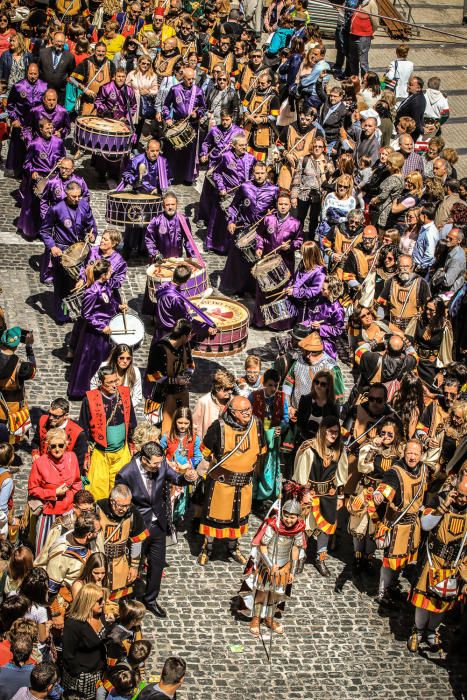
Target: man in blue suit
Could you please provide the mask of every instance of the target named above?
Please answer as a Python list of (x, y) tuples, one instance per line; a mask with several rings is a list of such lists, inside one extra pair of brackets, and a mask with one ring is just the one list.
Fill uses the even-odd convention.
[(171, 517), (170, 512), (169, 482), (178, 485), (185, 485), (196, 480), (198, 476), (196, 470), (188, 469), (182, 474), (175, 471), (170, 467), (164, 456), (164, 451), (157, 442), (147, 442), (140, 451), (117, 475), (115, 484), (126, 484), (132, 492), (132, 501), (142, 517), (149, 532), (149, 537), (143, 541), (143, 555), (147, 556), (148, 568), (146, 586), (143, 601), (147, 609), (157, 617), (166, 618), (166, 612), (157, 602), (165, 560), (166, 550), (166, 538)]

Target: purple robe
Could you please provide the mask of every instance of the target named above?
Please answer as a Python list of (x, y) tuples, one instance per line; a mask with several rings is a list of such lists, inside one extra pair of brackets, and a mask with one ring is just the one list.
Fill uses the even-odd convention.
[(208, 332), (208, 327), (206, 323), (192, 318), (194, 312), (187, 302), (184, 296), (173, 282), (171, 281), (160, 285), (156, 292), (156, 326), (152, 341), (152, 344), (156, 343), (165, 335), (171, 331), (176, 323), (180, 319), (187, 319), (192, 322), (195, 335), (198, 340), (205, 338)]
[(98, 116), (118, 120), (124, 120), (129, 126), (135, 116), (137, 111), (137, 105), (134, 90), (129, 86), (125, 85), (119, 89), (113, 80), (112, 81), (100, 87), (94, 103)]
[(249, 152), (240, 157), (236, 156), (233, 151), (227, 151), (221, 158), (212, 176), (217, 190), (215, 198), (212, 202), (205, 245), (207, 249), (222, 254), (226, 254), (230, 248), (231, 237), (227, 230), (227, 220), (226, 213), (220, 205), (219, 191), (228, 191), (250, 179), (252, 167), (256, 160)]
[[(215, 126), (209, 130), (203, 143), (200, 150), (200, 155), (204, 156), (208, 155), (208, 166), (211, 171), (214, 171), (220, 163), (224, 154), (229, 150), (229, 146), (234, 136), (239, 134), (243, 134), (243, 130), (233, 123), (228, 129), (223, 129), (222, 126)], [(207, 224), (217, 195), (215, 185), (207, 176), (204, 181), (198, 208), (197, 218)]]
[(331, 302), (320, 295), (313, 307), (306, 309), (306, 315), (303, 321), (307, 325), (320, 320), (319, 334), (322, 339), (325, 353), (334, 359), (338, 358), (334, 339), (340, 336), (344, 332), (345, 318), (345, 311), (341, 304), (338, 300)]
[[(195, 250), (186, 235), (182, 227), (180, 219), (183, 215), (177, 213), (170, 219), (164, 212), (152, 219), (148, 226), (145, 238), (146, 245), (149, 255), (153, 258), (160, 254), (163, 258), (176, 257), (183, 257), (184, 253), (189, 257), (195, 257)], [(184, 216), (188, 229), (191, 230), (189, 223)]]
[(53, 136), (48, 140), (39, 136), (30, 141), (23, 167), (24, 173), (20, 191), (23, 198), (17, 226), (26, 238), (33, 240), (37, 237), (41, 222), (40, 201), (33, 193), (33, 186), (32, 173), (36, 172), (45, 177), (54, 166), (66, 154), (63, 142), (60, 138)]
[(57, 104), (53, 110), (48, 111), (42, 103), (32, 109), (29, 114), (27, 120), (27, 126), (23, 131), (23, 136), (28, 146), (32, 139), (39, 135), (39, 123), (40, 119), (45, 118), (49, 119), (53, 124), (55, 132), (60, 131), (60, 138), (65, 139), (71, 131), (71, 123), (68, 111), (62, 106)]
[(125, 281), (127, 273), (127, 263), (119, 252), (115, 250), (112, 251), (110, 255), (104, 256), (101, 252), (98, 246), (93, 246), (90, 251), (88, 256), (80, 271), (80, 279), (86, 282), (86, 267), (90, 264), (102, 259), (102, 260), (106, 260), (111, 264), (112, 272), (110, 279), (106, 282), (110, 289), (119, 289)]
[(81, 326), (78, 340), (75, 349), (74, 361), (71, 368), (68, 389), (68, 397), (75, 399), (82, 398), (90, 387), (90, 380), (110, 353), (111, 345), (109, 336), (104, 334), (103, 330), (109, 323), (113, 316), (117, 314), (120, 301), (119, 295), (111, 288), (107, 282), (102, 284), (98, 281), (85, 290), (82, 301), (82, 319), (75, 322)]
[[(7, 110), (9, 117), (12, 121), (17, 120), (21, 123), (21, 127), (27, 126), (27, 118), (32, 108), (42, 103), (43, 96), (48, 88), (47, 83), (38, 79), (36, 83), (32, 84), (25, 78), (19, 81), (12, 87), (8, 97)], [(22, 128), (14, 128), (12, 130), (6, 164), (6, 170), (17, 176), (21, 173), (26, 153), (26, 145), (22, 135)]]
[(292, 287), (292, 293), (290, 299), (296, 309), (296, 322), (300, 323), (307, 319), (310, 309), (314, 308), (317, 298), (321, 291), (326, 275), (326, 271), (325, 267), (317, 266), (313, 270), (305, 271), (301, 263), (294, 276)]
[(58, 173), (48, 180), (42, 196), (40, 202), (41, 219), (44, 219), (50, 206), (54, 205), (66, 198), (66, 187), (71, 183), (75, 183), (79, 185), (81, 189), (81, 197), (90, 201), (90, 195), (88, 187), (84, 178), (74, 173), (70, 177), (65, 180)]
[[(170, 182), (168, 171), (168, 163), (166, 158), (160, 154), (154, 162), (149, 160), (144, 152), (138, 155), (132, 159), (123, 173), (122, 177), (122, 181), (117, 188), (117, 192), (123, 190), (124, 186), (129, 185), (135, 191), (142, 193), (149, 193), (156, 189), (159, 193), (163, 193), (168, 189)], [(146, 171), (140, 182), (139, 167), (142, 163), (145, 167)]]
[[(236, 223), (237, 227), (235, 237), (247, 232), (264, 216), (269, 209), (273, 209), (278, 194), (279, 188), (267, 181), (261, 185), (257, 185), (252, 182), (246, 182), (237, 191), (233, 202), (228, 211), (228, 223)], [(251, 274), (251, 264), (246, 261), (243, 255), (233, 242), (229, 249), (227, 260), (221, 278), (221, 289), (236, 294), (255, 291), (255, 282)]]
[[(55, 245), (63, 251), (70, 245), (78, 241), (82, 241), (90, 230), (97, 236), (97, 227), (88, 201), (82, 198), (76, 207), (69, 206), (64, 200), (50, 207), (42, 224), (39, 234), (49, 252)], [(62, 309), (62, 300), (69, 294), (76, 283), (62, 266), (59, 257), (52, 257), (52, 269), (54, 292), (54, 312), (57, 322), (64, 322), (68, 320)]]
[[(205, 97), (202, 89), (195, 85), (188, 89), (181, 83), (170, 88), (162, 110), (163, 120), (172, 119), (175, 123), (189, 116), (193, 110), (197, 110), (197, 119), (203, 117), (206, 111)], [(169, 163), (170, 169), (175, 183), (180, 182), (192, 183), (196, 179), (198, 172), (198, 142), (199, 134), (198, 125), (194, 123), (193, 127), (197, 134), (195, 139), (187, 146), (181, 150), (175, 150), (168, 140), (164, 146), (164, 151)]]
[[(262, 251), (263, 256), (268, 254), (284, 243), (290, 242), (290, 248), (285, 251), (277, 251), (285, 263), (292, 276), (294, 272), (294, 251), (300, 249), (303, 242), (303, 232), (301, 222), (289, 214), (283, 220), (276, 213), (267, 216), (259, 226), (256, 241), (256, 248)], [(260, 310), (260, 306), (267, 303), (267, 299), (257, 284), (255, 307), (253, 315), (253, 323), (258, 327), (264, 327), (264, 321)], [(267, 327), (273, 330), (286, 330), (292, 328), (295, 320), (291, 317)]]

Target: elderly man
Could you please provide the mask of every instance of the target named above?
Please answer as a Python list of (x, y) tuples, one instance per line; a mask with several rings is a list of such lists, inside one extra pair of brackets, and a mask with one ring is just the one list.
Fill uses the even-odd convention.
[(63, 253), (70, 245), (79, 241), (84, 241), (86, 237), (92, 242), (97, 234), (97, 226), (88, 201), (80, 197), (82, 192), (80, 186), (74, 182), (70, 182), (65, 189), (66, 195), (65, 199), (50, 207), (41, 226), (39, 234), (51, 256), (52, 260), (54, 295), (54, 311), (57, 322), (62, 323), (68, 320), (62, 309), (62, 301), (71, 291), (76, 283), (61, 264), (60, 259)]
[(149, 534), (142, 516), (132, 501), (132, 492), (126, 484), (118, 484), (112, 488), (109, 497), (97, 501), (97, 512), (100, 519), (103, 542), (103, 549), (108, 561), (108, 586), (113, 600), (132, 594), (132, 585), (138, 575), (141, 556), (142, 544)]
[(70, 79), (70, 83), (82, 91), (80, 102), (80, 116), (86, 116), (95, 113), (95, 107), (94, 103), (100, 87), (109, 83), (114, 77), (116, 69), (115, 64), (106, 57), (106, 44), (102, 42), (97, 42), (93, 54), (84, 60), (77, 66)]
[(45, 118), (50, 120), (53, 124), (55, 137), (56, 136), (64, 140), (70, 132), (71, 126), (70, 117), (68, 111), (57, 102), (57, 92), (53, 89), (48, 89), (44, 95), (41, 104), (33, 108), (30, 112), (27, 121), (28, 126), (24, 130), (23, 135), (28, 144), (31, 140), (39, 135), (39, 124), (41, 119)]
[(358, 388), (360, 395), (364, 394), (373, 383), (383, 383), (387, 386), (402, 379), (405, 374), (413, 372), (417, 365), (417, 356), (414, 348), (398, 334), (394, 334), (388, 339), (386, 349), (381, 352), (372, 351), (369, 344), (362, 343), (355, 352), (355, 361), (360, 369), (360, 377)]
[(368, 117), (360, 125), (354, 124), (349, 131), (349, 137), (343, 128), (340, 129), (340, 135), (342, 139), (342, 145), (344, 150), (351, 150), (354, 155), (354, 159), (357, 164), (362, 156), (366, 156), (370, 158), (373, 167), (379, 159), (380, 143), (376, 133), (377, 127), (377, 122), (375, 117)]
[(238, 563), (245, 564), (246, 560), (238, 547), (238, 538), (247, 532), (249, 515), (251, 511), (253, 473), (260, 463), (267, 450), (262, 426), (260, 420), (252, 414), (252, 407), (250, 401), (244, 397), (237, 396), (231, 400), (226, 411), (208, 429), (203, 441), (203, 456), (211, 462), (211, 466), (206, 475), (204, 502), (199, 531), (205, 538), (198, 561), (202, 567), (206, 564), (212, 552), (214, 539), (227, 539), (229, 554)]
[(6, 164), (6, 173), (17, 178), (22, 172), (26, 151), (26, 144), (21, 133), (26, 126), (28, 118), (32, 109), (41, 103), (43, 96), (47, 90), (47, 83), (39, 78), (39, 68), (36, 63), (32, 63), (27, 67), (26, 77), (13, 85), (9, 94), (6, 109), (11, 125), (11, 135)]
[(386, 281), (380, 296), (377, 301), (378, 308), (378, 315), (388, 321), (394, 330), (404, 331), (412, 319), (418, 316), (420, 310), (425, 304), (430, 295), (429, 287), (426, 281), (413, 271), (413, 259), (409, 256), (403, 255), (399, 257), (396, 275)]
[(444, 239), (449, 229), (455, 222), (451, 217), (451, 213), (454, 206), (462, 203), (462, 201), (459, 194), (460, 184), (458, 180), (449, 176), (444, 182), (445, 190), (445, 196), (441, 203), (437, 207), (435, 218), (435, 224), (440, 232), (440, 238)]
[(266, 161), (268, 150), (275, 142), (275, 124), (280, 108), (280, 102), (272, 83), (271, 73), (264, 71), (258, 78), (257, 87), (247, 94), (243, 103), (245, 110), (243, 116), (244, 129), (248, 139), (248, 151), (260, 161)]
[(65, 99), (65, 92), (68, 78), (73, 72), (76, 64), (74, 56), (68, 51), (64, 50), (66, 39), (64, 32), (58, 31), (53, 34), (51, 47), (41, 49), (39, 56), (39, 67), (41, 78), (46, 81), (49, 87), (55, 89), (57, 93), (59, 103), (63, 106)]
[(424, 82), (422, 78), (418, 76), (412, 76), (407, 85), (407, 89), (408, 97), (401, 102), (397, 110), (395, 124), (396, 128), (401, 117), (406, 116), (413, 118), (416, 124), (416, 128), (413, 134), (413, 139), (416, 141), (423, 131), (423, 122), (426, 106), (426, 99), (423, 93)]
[(402, 170), (402, 172), (405, 176), (412, 172), (417, 171), (423, 175), (424, 171), (424, 162), (422, 156), (414, 151), (414, 140), (410, 134), (402, 134), (399, 138), (399, 151), (403, 156), (405, 161)]
[(48, 180), (41, 196), (40, 203), (41, 219), (44, 219), (49, 208), (57, 203), (66, 199), (66, 188), (71, 183), (76, 183), (81, 189), (81, 199), (90, 200), (90, 195), (88, 187), (84, 178), (75, 173), (75, 163), (73, 159), (69, 157), (64, 157), (61, 160), (56, 173)]
[(377, 600), (381, 603), (390, 603), (390, 589), (399, 573), (409, 564), (416, 562), (421, 533), (419, 512), (424, 500), (424, 496), (427, 485), (427, 470), (422, 461), (423, 448), (419, 440), (409, 440), (405, 447), (403, 458), (388, 470), (373, 495), (373, 500), (375, 507), (387, 504), (380, 531), (376, 533), (377, 541), (380, 537), (384, 552)]
[(203, 91), (194, 84), (195, 72), (190, 68), (186, 68), (183, 73), (182, 82), (170, 88), (163, 107), (162, 115), (168, 127), (183, 121), (190, 124), (196, 133), (195, 139), (187, 146), (181, 150), (176, 150), (168, 140), (166, 152), (169, 164), (175, 183), (183, 182), (190, 185), (194, 182), (198, 173), (198, 156), (199, 120), (206, 114), (206, 105)]
[(445, 240), (448, 253), (444, 266), (436, 271), (431, 280), (430, 286), (433, 296), (442, 294), (450, 298), (454, 296), (462, 287), (464, 283), (466, 268), (466, 255), (463, 247), (464, 235), (459, 228), (453, 228), (448, 234)]
[[(116, 477), (116, 485), (120, 490), (125, 485), (131, 492), (132, 504), (141, 517), (148, 532), (143, 544), (143, 554), (147, 557), (148, 567), (145, 592), (142, 600), (149, 612), (160, 618), (165, 618), (167, 614), (157, 601), (166, 557), (166, 537), (174, 531), (170, 518), (171, 509), (169, 484), (184, 485), (196, 481), (198, 477), (197, 472), (191, 468), (182, 473), (175, 472), (166, 460), (162, 449), (157, 442), (148, 442), (142, 446), (140, 453), (134, 456), (121, 470)], [(131, 500), (127, 497), (125, 503)]]
[(433, 163), (433, 176), (438, 178), (442, 180), (443, 184), (445, 183), (449, 175), (450, 167), (447, 161), (443, 158), (436, 158)]

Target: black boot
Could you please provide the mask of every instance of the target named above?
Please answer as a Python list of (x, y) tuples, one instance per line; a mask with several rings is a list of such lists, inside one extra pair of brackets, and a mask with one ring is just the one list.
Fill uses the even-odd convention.
[(324, 577), (330, 577), (331, 573), (325, 563), (325, 559), (327, 555), (327, 552), (321, 552), (315, 560), (315, 566), (319, 573)]

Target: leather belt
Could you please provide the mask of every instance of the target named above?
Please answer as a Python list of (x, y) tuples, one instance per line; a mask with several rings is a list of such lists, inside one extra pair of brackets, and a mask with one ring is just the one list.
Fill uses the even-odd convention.
[(442, 558), (447, 563), (454, 561), (458, 554), (461, 544), (460, 540), (458, 544), (454, 543), (445, 544), (436, 539), (431, 539), (428, 545), (431, 554), (438, 557)]
[(105, 552), (106, 556), (110, 559), (114, 558), (118, 558), (127, 554), (127, 542), (121, 543), (109, 543), (105, 544)]
[(411, 514), (406, 514), (399, 520), (397, 524), (400, 525), (412, 524), (416, 521), (418, 517), (418, 513), (413, 513)]
[(438, 356), (439, 352), (440, 351), (430, 349), (428, 348), (422, 348), (418, 347), (417, 352), (420, 358), (434, 362)]
[(337, 489), (336, 484), (334, 480), (332, 480), (325, 482), (317, 482), (309, 481), (308, 483), (310, 487), (317, 495), (321, 496), (330, 495), (334, 495)]
[(376, 479), (371, 477), (365, 474), (361, 476), (360, 482), (363, 486), (377, 488), (381, 481), (380, 479)]
[(238, 487), (242, 487), (248, 485), (252, 482), (253, 475), (253, 471), (245, 473), (239, 473), (228, 470), (221, 466), (220, 466), (212, 470), (209, 476), (215, 481), (231, 486)]

